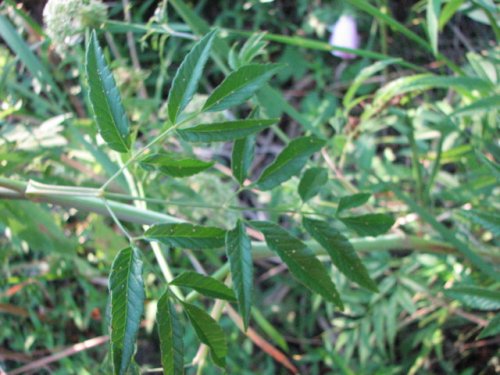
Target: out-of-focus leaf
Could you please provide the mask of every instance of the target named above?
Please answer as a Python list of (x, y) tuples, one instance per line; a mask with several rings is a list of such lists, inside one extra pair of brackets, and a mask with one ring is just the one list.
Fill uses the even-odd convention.
[(321, 149), (325, 145), (325, 141), (313, 136), (305, 136), (293, 140), (284, 148), (271, 165), (266, 168), (258, 179), (257, 184), (258, 188), (262, 190), (270, 190), (299, 173), (307, 162), (310, 156)]
[(144, 286), (142, 278), (142, 263), (138, 250), (132, 247), (128, 247), (120, 251), (113, 262), (109, 278), (109, 288), (111, 296), (111, 314), (110, 337), (114, 374), (125, 375), (127, 371), (134, 352), (136, 335), (139, 329), (141, 318), (143, 312), (145, 299)]
[(183, 306), (188, 316), (197, 336), (201, 342), (205, 344), (210, 348), (213, 362), (220, 367), (225, 367), (225, 358), (227, 354), (227, 345), (224, 333), (222, 329), (212, 317), (201, 309), (194, 305), (183, 302)]
[(111, 149), (122, 153), (127, 152), (130, 148), (129, 125), (125, 110), (123, 108), (120, 95), (111, 72), (107, 66), (100, 46), (98, 42), (96, 33), (94, 29), (87, 48), (86, 55), (86, 69), (89, 86), (89, 99), (94, 115), (95, 120), (101, 135)]
[(305, 171), (300, 181), (298, 188), (298, 192), (303, 202), (305, 202), (309, 200), (320, 192), (321, 188), (325, 185), (328, 180), (328, 171), (324, 168), (318, 167), (314, 167)]
[(446, 3), (443, 8), (439, 17), (439, 29), (442, 30), (447, 23), (460, 7), (463, 4), (465, 0), (451, 0), (447, 2)]
[(255, 138), (251, 136), (235, 140), (234, 142), (231, 160), (231, 166), (233, 175), (240, 184), (242, 185), (247, 176), (252, 164), (254, 157), (255, 142)]
[(439, 29), (438, 25), (441, 8), (441, 0), (428, 0), (427, 5), (427, 9), (426, 13), (427, 19), (427, 29), (430, 42), (433, 51), (436, 56), (438, 52), (438, 37)]
[(180, 375), (184, 374), (184, 354), (183, 331), (183, 327), (176, 312), (174, 304), (170, 300), (170, 295), (167, 290), (158, 301), (156, 318), (160, 343), (161, 359), (164, 375)]
[(225, 79), (211, 94), (201, 110), (210, 111), (221, 111), (243, 103), (248, 99), (259, 89), (279, 70), (284, 66), (280, 64), (269, 64), (265, 65), (257, 64), (251, 64), (242, 67), (228, 75)]
[(447, 297), (457, 300), (464, 304), (464, 305), (474, 309), (483, 310), (496, 310), (500, 309), (500, 292), (489, 289), (470, 286), (457, 286), (446, 290), (444, 292)]
[(171, 285), (190, 288), (198, 292), (199, 293), (209, 297), (231, 301), (236, 301), (233, 291), (222, 282), (209, 276), (202, 275), (198, 273), (187, 270), (170, 282)]
[(239, 220), (234, 229), (227, 232), (226, 237), (226, 253), (229, 260), (233, 285), (233, 289), (236, 295), (238, 301), (239, 311), (242, 317), (245, 329), (248, 327), (252, 302), (253, 280), (253, 266), (251, 250), (251, 243), (245, 231), (245, 227)]
[(178, 116), (186, 107), (195, 93), (205, 65), (208, 59), (213, 40), (218, 30), (212, 30), (197, 42), (186, 56), (175, 74), (169, 94), (168, 101), (168, 112), (170, 121), (175, 124)]
[(178, 224), (158, 224), (151, 227), (146, 231), (144, 235), (146, 239), (155, 240), (159, 241), (167, 245), (183, 248), (196, 249), (210, 249), (223, 247), (225, 242), (225, 236), (226, 232), (222, 229), (214, 227), (209, 227), (194, 225), (186, 223), (180, 223)]
[(341, 212), (349, 209), (358, 207), (363, 205), (370, 199), (371, 195), (372, 194), (366, 193), (357, 193), (359, 194), (355, 194), (347, 196), (341, 197), (337, 208), (337, 214), (338, 216)]
[(339, 218), (346, 226), (353, 230), (357, 233), (362, 236), (376, 236), (382, 234), (386, 232), (391, 228), (395, 221), (392, 217), (386, 214), (366, 214), (366, 215), (347, 217), (343, 217)]
[(377, 284), (371, 278), (367, 270), (358, 256), (348, 239), (337, 230), (326, 222), (307, 218), (303, 218), (303, 224), (305, 229), (327, 252), (335, 265), (339, 270), (351, 280), (368, 289), (374, 292), (378, 292)]
[(275, 251), (287, 266), (294, 277), (305, 286), (322, 296), (326, 300), (335, 304), (343, 310), (343, 304), (334, 284), (325, 268), (312, 251), (301, 241), (276, 224), (265, 221), (250, 221), (251, 226), (263, 233), (267, 244), (271, 250)]
[(142, 167), (149, 170), (156, 167), (161, 172), (169, 176), (176, 177), (185, 177), (194, 175), (207, 169), (213, 166), (215, 162), (208, 162), (192, 158), (180, 158), (171, 154), (165, 154), (161, 153), (159, 154), (155, 154), (149, 155), (141, 159), (140, 163)]
[(262, 130), (270, 126), (279, 121), (279, 119), (246, 119), (244, 120), (240, 120), (208, 124), (202, 124), (192, 127), (178, 130), (179, 135), (186, 141), (195, 142), (210, 142), (229, 141), (246, 137)]
[(494, 336), (500, 334), (500, 314), (496, 314), (490, 321), (488, 325), (482, 330), (477, 339), (481, 339), (487, 337)]
[(491, 213), (484, 212), (480, 212), (475, 210), (461, 210), (460, 215), (468, 219), (472, 222), (479, 225), (492, 233), (494, 237), (500, 236), (500, 215), (496, 215)]

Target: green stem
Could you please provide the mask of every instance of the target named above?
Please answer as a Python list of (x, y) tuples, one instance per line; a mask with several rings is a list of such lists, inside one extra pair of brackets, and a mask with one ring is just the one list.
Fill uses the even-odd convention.
[[(350, 240), (356, 250), (361, 252), (382, 251), (406, 251), (411, 250), (439, 254), (467, 255), (461, 251), (457, 251), (456, 247), (439, 241), (403, 234), (389, 234), (376, 237), (358, 238)], [(109, 212), (104, 205), (101, 198), (95, 197), (63, 196), (55, 194), (35, 195), (25, 195), (23, 189), (27, 188), (28, 183), (0, 177), (0, 186), (20, 193), (15, 199), (23, 198), (37, 202), (43, 202), (100, 214), (109, 216)], [(160, 223), (179, 223), (184, 221), (178, 218), (165, 214), (145, 209), (141, 209), (130, 205), (108, 200), (109, 205), (120, 220), (134, 223), (150, 225)], [(252, 242), (253, 249), (252, 253), (255, 258), (262, 258), (276, 255), (262, 242)], [(486, 250), (477, 252), (496, 263), (500, 261), (499, 257)], [(311, 242), (307, 242), (308, 246), (319, 254), (325, 254), (318, 244)], [(9, 199), (8, 195), (3, 197)]]

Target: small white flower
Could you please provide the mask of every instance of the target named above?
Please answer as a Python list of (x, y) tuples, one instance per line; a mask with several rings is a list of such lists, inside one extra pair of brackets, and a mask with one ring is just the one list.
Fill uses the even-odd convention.
[[(346, 48), (355, 49), (359, 48), (360, 42), (360, 37), (357, 30), (357, 27), (355, 18), (349, 15), (342, 15), (337, 22), (333, 25), (332, 29), (332, 33), (329, 40), (329, 45), (336, 47), (342, 47)], [(346, 52), (340, 51), (332, 51), (331, 53), (335, 56), (339, 57), (343, 59), (352, 59), (356, 57), (355, 55)]]
[(64, 55), (68, 48), (78, 43), (81, 38), (81, 34), (86, 27), (99, 27), (106, 19), (106, 7), (101, 0), (49, 0), (46, 5), (43, 12), (44, 21), (46, 28), (46, 32), (52, 41), (57, 51), (60, 55)]

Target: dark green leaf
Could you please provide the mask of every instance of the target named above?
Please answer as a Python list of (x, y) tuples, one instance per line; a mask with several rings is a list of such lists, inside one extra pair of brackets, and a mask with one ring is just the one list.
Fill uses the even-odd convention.
[(183, 248), (198, 249), (210, 249), (222, 247), (224, 246), (226, 232), (222, 229), (214, 227), (207, 227), (194, 225), (186, 223), (181, 223), (177, 224), (157, 224), (148, 229), (145, 233), (145, 238), (159, 241), (167, 245)]
[(156, 319), (158, 327), (161, 355), (161, 360), (164, 375), (180, 375), (184, 374), (184, 357), (183, 327), (179, 319), (174, 305), (170, 300), (170, 295), (167, 290), (158, 301)]
[(328, 172), (325, 168), (315, 167), (309, 169), (305, 171), (300, 181), (298, 188), (298, 192), (303, 202), (307, 201), (313, 197), (318, 194), (321, 189), (326, 183), (328, 180)]
[(192, 142), (206, 142), (229, 141), (246, 137), (250, 135), (258, 132), (270, 126), (279, 121), (279, 119), (247, 119), (245, 120), (241, 120), (207, 124), (202, 124), (192, 127), (178, 130), (178, 132), (184, 140)]
[(192, 158), (180, 158), (174, 155), (160, 153), (162, 154), (155, 154), (149, 155), (141, 159), (140, 162), (141, 166), (146, 169), (157, 168), (163, 173), (169, 176), (176, 177), (185, 177), (194, 175), (207, 169), (213, 166), (215, 162), (208, 162)]
[(225, 365), (225, 358), (227, 354), (227, 345), (224, 333), (222, 329), (212, 317), (201, 309), (194, 305), (186, 303), (182, 304), (188, 316), (197, 336), (201, 342), (205, 344), (210, 348), (213, 360), (217, 366), (224, 367)]
[(254, 158), (255, 138), (251, 136), (239, 139), (234, 142), (231, 161), (231, 166), (233, 174), (237, 181), (242, 185), (247, 176), (252, 163)]
[(366, 193), (357, 193), (359, 194), (355, 194), (347, 196), (342, 197), (339, 202), (337, 209), (337, 215), (339, 215), (342, 211), (357, 207), (358, 207), (365, 204), (370, 198), (372, 194)]
[(233, 291), (222, 282), (211, 277), (202, 275), (198, 273), (190, 271), (187, 271), (178, 276), (169, 283), (172, 285), (187, 287), (193, 289), (199, 293), (209, 297), (231, 301), (236, 301)]
[(111, 149), (120, 152), (128, 152), (130, 148), (129, 125), (125, 110), (122, 105), (121, 98), (113, 77), (105, 61), (104, 56), (98, 42), (96, 32), (93, 31), (86, 53), (86, 69), (89, 87), (89, 99), (99, 131), (102, 137)]
[(346, 226), (353, 230), (357, 233), (362, 236), (376, 236), (382, 234), (386, 232), (391, 228), (395, 221), (391, 216), (384, 214), (367, 214), (365, 215), (339, 218)]
[(257, 186), (262, 190), (270, 190), (299, 173), (307, 162), (310, 156), (321, 149), (325, 144), (324, 140), (311, 136), (306, 136), (295, 139), (291, 141), (277, 157), (274, 162), (265, 169), (257, 182)]
[(327, 251), (336, 267), (350, 279), (362, 286), (374, 292), (378, 291), (376, 283), (370, 277), (360, 258), (357, 255), (353, 247), (347, 238), (341, 234), (338, 230), (328, 224), (327, 222), (304, 218), (303, 223), (304, 227), (311, 236)]
[(500, 310), (500, 292), (488, 289), (471, 286), (457, 286), (446, 290), (444, 292), (447, 297), (455, 299), (459, 301), (466, 306), (474, 309), (483, 310)]
[(326, 300), (334, 303), (343, 310), (343, 305), (339, 295), (326, 269), (311, 250), (301, 241), (276, 224), (265, 221), (251, 221), (250, 224), (259, 231), (263, 233), (267, 244), (271, 250), (275, 251), (287, 266), (294, 277), (304, 285), (313, 291), (319, 294)]
[(208, 59), (213, 40), (216, 34), (217, 30), (212, 30), (196, 43), (191, 50), (185, 57), (176, 73), (169, 93), (168, 104), (168, 112), (171, 123), (175, 124), (178, 116), (189, 103), (196, 91), (205, 65)]
[(129, 247), (120, 251), (115, 258), (112, 265), (109, 280), (109, 288), (111, 295), (111, 316), (110, 337), (112, 358), (114, 374), (125, 375), (134, 353), (135, 341), (140, 324), (144, 306), (145, 295), (142, 277), (142, 263), (139, 252), (136, 248)]
[(245, 330), (248, 326), (252, 302), (253, 280), (253, 264), (251, 250), (251, 243), (245, 231), (244, 225), (238, 220), (235, 228), (226, 234), (226, 253), (230, 264), (233, 286), (238, 302), (239, 310), (244, 324)]
[(202, 110), (209, 111), (221, 111), (240, 104), (244, 102), (248, 99), (259, 89), (279, 70), (284, 66), (277, 64), (269, 64), (265, 65), (255, 64), (251, 64), (242, 67), (228, 75), (225, 79), (211, 94), (204, 105)]
[(486, 337), (495, 336), (499, 334), (500, 334), (500, 314), (496, 314), (490, 321), (488, 325), (483, 329), (477, 339), (481, 339)]

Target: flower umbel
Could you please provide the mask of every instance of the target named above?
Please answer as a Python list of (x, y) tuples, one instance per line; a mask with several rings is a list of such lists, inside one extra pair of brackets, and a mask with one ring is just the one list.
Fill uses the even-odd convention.
[(101, 0), (49, 0), (44, 9), (43, 14), (47, 34), (51, 39), (57, 51), (60, 55), (64, 55), (68, 48), (79, 42), (82, 33), (86, 27), (98, 27), (105, 21), (107, 16), (106, 7)]
[[(359, 48), (360, 42), (360, 37), (357, 30), (357, 26), (356, 21), (354, 17), (349, 15), (342, 15), (338, 20), (332, 27), (332, 33), (329, 40), (329, 45), (336, 47), (343, 47), (348, 48), (355, 49)], [(342, 59), (352, 59), (356, 57), (356, 56), (350, 53), (345, 52), (341, 51), (332, 51), (332, 54)]]

